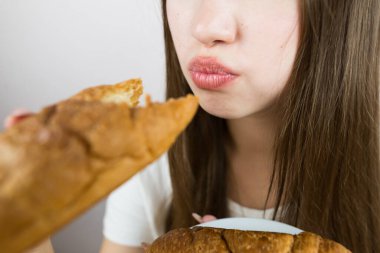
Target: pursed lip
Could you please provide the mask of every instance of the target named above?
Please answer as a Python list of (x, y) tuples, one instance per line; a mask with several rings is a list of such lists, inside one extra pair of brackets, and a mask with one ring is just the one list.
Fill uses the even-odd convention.
[(216, 58), (212, 57), (195, 57), (190, 63), (188, 69), (191, 75), (192, 79), (197, 86), (202, 89), (218, 89), (223, 87), (230, 83), (239, 76), (236, 72), (225, 66), (219, 62)]

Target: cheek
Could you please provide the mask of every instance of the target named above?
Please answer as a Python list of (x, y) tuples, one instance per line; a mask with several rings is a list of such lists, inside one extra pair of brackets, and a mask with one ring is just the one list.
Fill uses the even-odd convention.
[[(183, 53), (188, 50), (188, 45), (187, 41), (189, 40), (190, 28), (190, 20), (191, 16), (190, 9), (191, 11), (189, 4), (186, 5), (185, 0), (167, 0), (167, 17), (170, 30), (174, 45), (178, 56), (180, 61), (183, 57)], [(191, 2), (187, 0), (186, 1)]]
[(260, 84), (269, 87), (282, 85), (287, 81), (293, 65), (299, 42), (299, 38), (298, 11), (295, 5), (290, 10), (282, 12), (278, 11), (269, 12), (264, 16), (245, 21), (256, 24), (256, 25), (246, 28), (245, 35), (241, 48), (243, 53), (246, 57), (241, 58), (244, 62), (245, 70), (252, 79), (252, 83)]
[(282, 31), (282, 33), (270, 30), (273, 26), (262, 33), (262, 38), (252, 47), (249, 62), (247, 66), (250, 66), (246, 73), (247, 73), (246, 91), (250, 92), (241, 93), (237, 91), (240, 95), (242, 104), (250, 104), (253, 110), (260, 110), (264, 111), (271, 107), (275, 101), (280, 95), (288, 81), (293, 68), (294, 61), (296, 56), (299, 40), (299, 35), (297, 23), (292, 23)]

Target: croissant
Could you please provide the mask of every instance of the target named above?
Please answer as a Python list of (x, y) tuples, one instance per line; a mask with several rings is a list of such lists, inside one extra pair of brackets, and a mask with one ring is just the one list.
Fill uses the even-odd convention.
[(171, 99), (164, 103), (151, 103), (148, 98), (146, 107), (136, 107), (139, 97), (142, 93), (141, 79), (133, 79), (114, 85), (105, 85), (89, 88), (68, 99), (42, 109), (39, 113), (24, 120), (0, 134), (0, 245), (2, 252), (21, 252), (40, 242), (82, 213), (168, 150), (177, 137), (190, 122), (198, 107), (198, 99), (191, 95), (177, 99)]
[(267, 232), (248, 231), (229, 229), (193, 227), (195, 228), (183, 228), (170, 231), (157, 239), (147, 248), (146, 253), (175, 253), (179, 252), (184, 253), (239, 253), (348, 253), (351, 252), (343, 246), (333, 241), (321, 237), (315, 234), (307, 232), (303, 232), (298, 235), (293, 235), (281, 233)]

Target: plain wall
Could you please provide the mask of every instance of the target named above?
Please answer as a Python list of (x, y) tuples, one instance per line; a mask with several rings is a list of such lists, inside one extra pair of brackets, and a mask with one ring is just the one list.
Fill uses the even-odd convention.
[[(144, 82), (145, 91), (152, 95), (153, 100), (164, 100), (164, 57), (160, 0), (0, 0), (0, 119), (4, 119), (13, 109), (22, 107), (36, 112), (42, 107), (68, 97), (88, 86), (99, 84), (110, 84), (135, 77), (141, 77)], [(104, 212), (104, 200), (53, 236), (53, 245), (56, 253), (97, 252), (102, 239), (102, 220)]]

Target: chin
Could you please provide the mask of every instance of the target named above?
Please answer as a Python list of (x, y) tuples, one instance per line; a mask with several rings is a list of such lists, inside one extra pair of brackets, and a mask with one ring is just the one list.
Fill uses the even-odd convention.
[(206, 103), (202, 103), (202, 101), (200, 101), (200, 105), (204, 111), (205, 111), (213, 116), (225, 119), (234, 119), (241, 118), (247, 115), (246, 114), (246, 113), (233, 107), (228, 105), (229, 104)]
[(274, 106), (269, 104), (264, 106), (264, 105), (253, 104), (249, 105), (246, 103), (237, 103), (231, 100), (217, 101), (219, 102), (209, 100), (203, 101), (205, 100), (200, 99), (200, 105), (204, 111), (216, 117), (222, 118), (227, 120), (240, 119), (248, 117), (255, 117), (259, 118), (268, 117), (272, 117), (276, 110)]

